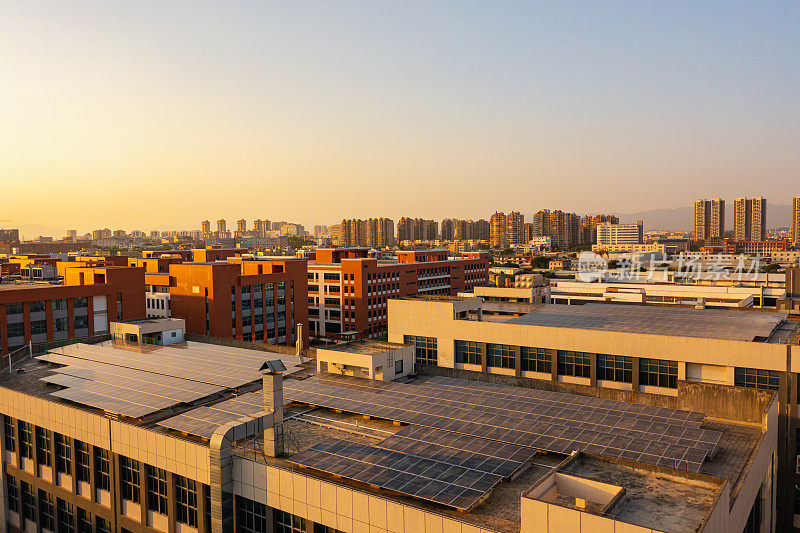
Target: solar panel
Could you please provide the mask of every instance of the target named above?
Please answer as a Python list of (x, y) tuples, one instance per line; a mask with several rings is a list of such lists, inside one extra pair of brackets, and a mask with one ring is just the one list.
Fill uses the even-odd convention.
[(299, 358), (287, 355), (191, 342), (186, 346), (160, 346), (147, 350), (134, 349), (123, 345), (101, 344), (96, 345), (76, 344), (61, 347), (50, 355), (58, 354), (80, 359), (106, 363), (121, 367), (139, 370), (206, 383), (228, 388), (237, 388), (262, 378), (260, 368), (266, 357), (281, 359), (287, 368), (287, 375), (299, 370)]
[(247, 416), (253, 415), (263, 410), (263, 394), (259, 392), (245, 394), (232, 398), (211, 406), (202, 406), (159, 422), (158, 425), (171, 429), (206, 438), (210, 438), (219, 426)]
[[(65, 366), (53, 369), (56, 375), (44, 377), (42, 381), (69, 388), (50, 393), (54, 396), (118, 414), (139, 418), (164, 409), (210, 397), (230, 388), (236, 388), (261, 379), (260, 367), (265, 359), (264, 352), (217, 346), (208, 347), (198, 343), (190, 343), (187, 348), (159, 347), (153, 350), (123, 350), (118, 346), (73, 344), (39, 357), (39, 360)], [(249, 412), (258, 412), (263, 408), (247, 406), (241, 399), (234, 399), (227, 409), (235, 412), (226, 414), (227, 419), (236, 414), (234, 419)], [(280, 356), (280, 360), (288, 367), (287, 374), (297, 370), (299, 359), (292, 356)]]
[(422, 456), (334, 439), (329, 439), (287, 459), (296, 464), (348, 478), (384, 489), (435, 502), (462, 510), (470, 509), (502, 480), (501, 476), (435, 460)]
[[(472, 394), (457, 390), (449, 390), (439, 382), (416, 385), (370, 381), (358, 378), (326, 375), (299, 382), (290, 381), (284, 384), (284, 396), (293, 400), (465, 434), (560, 453), (583, 449), (597, 453), (699, 472), (703, 458), (712, 453), (721, 436), (719, 432), (701, 429), (683, 412), (672, 413), (661, 408), (643, 413), (641, 408), (622, 408), (630, 404), (620, 403), (618, 411), (609, 412), (609, 404), (604, 405), (592, 421), (577, 416), (579, 410), (553, 397), (541, 402), (533, 398), (523, 403), (524, 409), (517, 411), (509, 409), (500, 401), (482, 393)], [(639, 451), (630, 448), (634, 441), (654, 442), (663, 445)], [(593, 403), (591, 397), (579, 397), (588, 400), (580, 410), (589, 410)], [(669, 423), (653, 422), (665, 418)]]

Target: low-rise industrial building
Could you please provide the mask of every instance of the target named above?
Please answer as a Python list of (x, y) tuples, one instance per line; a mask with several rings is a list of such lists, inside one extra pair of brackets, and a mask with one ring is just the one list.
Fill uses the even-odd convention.
[(165, 347), (113, 341), (62, 347), (0, 373), (0, 412), (3, 422), (0, 520), (7, 531), (59, 531), (195, 533), (317, 533), (370, 531), (376, 533), (523, 533), (579, 531), (775, 531), (775, 461), (778, 421), (775, 392), (719, 386), (705, 403), (690, 404), (705, 397), (699, 385), (679, 406), (656, 405), (644, 396), (627, 400), (434, 376), (402, 383), (315, 373), (294, 356), (194, 342)]
[[(485, 303), (479, 298), (408, 298), (389, 301), (389, 341), (415, 343), (417, 370), (433, 374), (495, 381), (668, 406), (693, 405), (697, 409), (709, 402), (718, 387), (743, 387), (777, 392), (782, 422), (778, 429), (778, 508), (783, 510), (778, 529), (800, 523), (800, 509), (792, 516), (793, 502), (800, 497), (800, 477), (795, 473), (800, 455), (797, 417), (800, 365), (799, 322), (786, 321), (786, 315), (765, 312), (589, 304), (583, 306), (506, 304)], [(723, 410), (735, 418), (740, 407), (732, 402)]]

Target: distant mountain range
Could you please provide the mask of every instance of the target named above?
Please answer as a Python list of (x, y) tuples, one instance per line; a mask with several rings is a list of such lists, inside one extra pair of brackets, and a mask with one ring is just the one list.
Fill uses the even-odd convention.
[[(693, 205), (669, 209), (659, 209), (630, 213), (614, 213), (622, 223), (634, 223), (638, 220), (644, 221), (644, 231), (660, 230), (681, 231), (693, 231)], [(767, 204), (767, 227), (770, 229), (789, 226), (791, 219), (791, 205), (785, 205)], [(733, 202), (726, 201), (726, 229), (733, 230)]]

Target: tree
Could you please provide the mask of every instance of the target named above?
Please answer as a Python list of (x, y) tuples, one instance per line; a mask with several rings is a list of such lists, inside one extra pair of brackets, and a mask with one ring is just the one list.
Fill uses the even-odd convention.
[(531, 267), (539, 269), (544, 269), (549, 267), (549, 258), (546, 256), (536, 256), (531, 258)]

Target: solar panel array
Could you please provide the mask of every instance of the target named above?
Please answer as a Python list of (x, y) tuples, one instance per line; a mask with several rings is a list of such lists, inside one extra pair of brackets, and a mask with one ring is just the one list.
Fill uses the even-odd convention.
[(251, 416), (263, 410), (263, 395), (260, 391), (241, 395), (224, 401), (212, 406), (202, 406), (159, 422), (157, 425), (210, 439), (217, 427), (247, 416)]
[(293, 456), (289, 460), (294, 463), (365, 483), (384, 489), (451, 506), (461, 510), (471, 509), (487, 492), (503, 480), (502, 476), (413, 454), (390, 450), (375, 446), (364, 445), (336, 439), (329, 439)]
[(532, 459), (536, 452), (531, 448), (512, 444), (502, 443), (482, 438), (429, 428), (409, 425), (376, 445), (381, 448), (412, 454), (445, 463), (465, 467), (482, 472), (495, 474), (506, 478), (510, 477)]
[(87, 345), (83, 344), (74, 344), (58, 348), (50, 353), (86, 360), (103, 362), (125, 368), (129, 368), (211, 384), (227, 388), (236, 388), (261, 378), (260, 366), (268, 359), (281, 359), (287, 367), (286, 376), (299, 370), (299, 358), (294, 356), (200, 343), (190, 342), (184, 347), (160, 346), (143, 351), (122, 349), (110, 344)]
[(702, 414), (665, 408), (541, 390), (512, 387), (448, 378), (433, 378), (426, 383), (415, 385), (375, 381), (328, 374), (302, 381), (291, 380), (284, 383), (284, 395), (286, 399), (467, 435), (558, 453), (568, 453), (579, 450), (667, 467), (699, 472), (703, 460), (713, 452), (721, 436), (720, 432), (701, 428)]
[[(112, 344), (89, 345), (77, 344), (61, 347), (36, 359), (64, 366), (53, 369), (56, 374), (41, 379), (46, 382), (66, 387), (50, 395), (130, 417), (139, 418), (184, 403), (192, 403), (232, 388), (238, 388), (261, 378), (260, 368), (266, 358), (282, 359), (289, 373), (299, 370), (298, 357), (199, 343), (189, 343), (184, 347), (149, 347), (145, 351), (121, 349)], [(262, 410), (258, 408), (249, 412)]]

